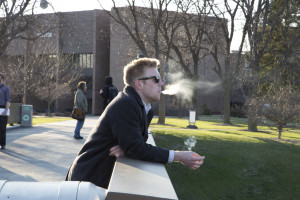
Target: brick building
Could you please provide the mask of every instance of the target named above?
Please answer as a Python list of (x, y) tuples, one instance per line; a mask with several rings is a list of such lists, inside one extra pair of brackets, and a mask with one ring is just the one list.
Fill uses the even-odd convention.
[[(104, 87), (103, 79), (109, 74), (109, 62), (110, 20), (105, 11), (99, 10), (94, 10), (90, 11), (70, 12), (62, 13), (37, 15), (34, 25), (25, 34), (42, 36), (33, 41), (28, 41), (20, 39), (13, 41), (7, 49), (4, 56), (9, 56), (13, 58), (21, 58), (22, 65), (30, 64), (28, 52), (37, 55), (68, 55), (73, 57), (71, 65), (74, 66), (74, 70), (78, 67), (83, 68), (83, 80), (87, 81), (88, 88), (87, 92), (87, 96), (89, 104), (89, 113), (97, 115), (101, 113), (102, 103), (101, 97), (96, 90)], [(56, 104), (56, 110), (59, 112), (70, 111), (73, 106), (73, 95), (59, 99)], [(33, 94), (27, 94), (26, 104), (32, 104), (35, 111), (44, 111), (47, 107), (45, 102), (38, 100)]]
[[(34, 28), (30, 30), (27, 34), (34, 34), (43, 33), (41, 37), (35, 41), (30, 45), (24, 40), (19, 40), (13, 41), (6, 51), (5, 55), (20, 57), (26, 62), (27, 53), (30, 49), (37, 54), (49, 54), (53, 55), (68, 54), (73, 56), (73, 66), (83, 67), (84, 77), (88, 84), (87, 96), (89, 104), (89, 113), (95, 115), (101, 114), (102, 110), (102, 98), (98, 93), (99, 89), (104, 87), (104, 81), (105, 76), (110, 75), (113, 77), (115, 86), (120, 90), (124, 87), (123, 80), (123, 66), (136, 57), (140, 52), (123, 27), (112, 20), (105, 10), (92, 10), (90, 11), (69, 12), (63, 13), (38, 15), (39, 19)], [(198, 88), (198, 105), (207, 107), (213, 113), (222, 113), (222, 90), (217, 76), (211, 66), (214, 62), (212, 57), (208, 57), (199, 61), (199, 83), (203, 86)], [(174, 96), (170, 96), (166, 98), (166, 115), (177, 115), (182, 111), (186, 115), (191, 104), (187, 102), (181, 102)], [(56, 104), (56, 111), (61, 112), (70, 111), (73, 106), (73, 96), (68, 96), (58, 100)], [(34, 110), (39, 111), (45, 110), (46, 103), (29, 94), (26, 103), (33, 105)], [(43, 45), (35, 45), (41, 43), (52, 43), (51, 48), (43, 48)], [(153, 106), (157, 113), (158, 106), (156, 102)], [(162, 66), (166, 64), (161, 60)], [(168, 65), (173, 67), (172, 63)]]

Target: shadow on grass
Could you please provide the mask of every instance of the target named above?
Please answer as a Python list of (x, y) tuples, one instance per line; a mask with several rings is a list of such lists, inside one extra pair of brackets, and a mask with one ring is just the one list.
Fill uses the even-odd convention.
[(226, 126), (239, 127), (245, 127), (245, 125), (241, 125), (235, 124), (229, 123), (231, 124), (217, 123), (219, 124), (214, 124), (212, 125), (221, 126)]
[(176, 127), (176, 125), (168, 124), (161, 124), (155, 123), (151, 123), (151, 125), (156, 125), (163, 126), (172, 127)]

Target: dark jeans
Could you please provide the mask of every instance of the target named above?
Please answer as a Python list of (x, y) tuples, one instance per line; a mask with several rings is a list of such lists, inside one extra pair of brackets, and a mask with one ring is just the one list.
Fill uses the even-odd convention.
[(76, 128), (75, 129), (74, 133), (74, 137), (79, 136), (80, 136), (80, 131), (82, 128), (84, 124), (84, 120), (80, 121), (81, 120), (77, 120)]
[(5, 146), (6, 144), (6, 127), (8, 119), (8, 117), (6, 116), (1, 116), (0, 114), (0, 144), (1, 146)]

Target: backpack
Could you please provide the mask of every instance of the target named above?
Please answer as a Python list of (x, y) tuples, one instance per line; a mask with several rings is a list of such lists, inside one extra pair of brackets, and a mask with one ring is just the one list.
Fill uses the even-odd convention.
[(112, 86), (108, 88), (110, 89), (109, 90), (108, 101), (107, 99), (108, 103), (112, 101), (117, 95), (118, 93), (118, 89), (116, 87)]

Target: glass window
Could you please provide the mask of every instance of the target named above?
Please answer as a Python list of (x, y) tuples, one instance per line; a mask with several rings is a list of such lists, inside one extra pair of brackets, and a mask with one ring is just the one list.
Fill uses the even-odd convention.
[(89, 68), (93, 68), (93, 54), (73, 54), (73, 56), (72, 63), (74, 67)]

